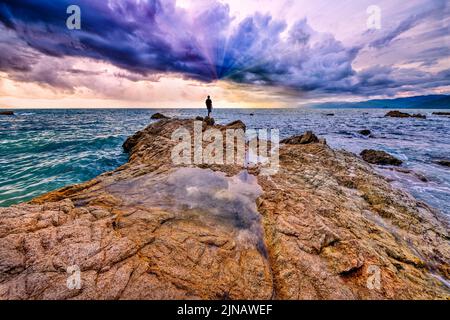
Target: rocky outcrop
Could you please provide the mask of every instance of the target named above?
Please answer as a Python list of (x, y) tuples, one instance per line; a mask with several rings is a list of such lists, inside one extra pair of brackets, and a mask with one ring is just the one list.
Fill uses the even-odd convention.
[(198, 116), (194, 119), (197, 121), (202, 121), (208, 126), (213, 126), (215, 122), (214, 118), (207, 116), (203, 118), (204, 117)]
[(398, 111), (390, 111), (384, 116), (387, 117), (405, 118), (415, 118), (426, 119), (426, 116), (421, 114), (410, 114)]
[(152, 115), (151, 118), (151, 119), (156, 120), (164, 119), (168, 119), (170, 118), (160, 113), (156, 113)]
[(240, 129), (244, 130), (246, 129), (246, 125), (240, 120), (237, 120), (227, 124), (226, 127), (230, 129)]
[(304, 144), (315, 143), (319, 142), (319, 140), (315, 134), (311, 131), (306, 131), (305, 133), (301, 135), (295, 136), (281, 140), (280, 142), (284, 144)]
[(385, 165), (392, 165), (397, 166), (402, 164), (402, 161), (385, 152), (380, 150), (376, 150), (366, 149), (367, 150), (363, 150), (360, 154), (363, 159), (367, 162), (372, 164)]
[(14, 115), (14, 112), (12, 111), (0, 111), (0, 115), (6, 115), (10, 116)]
[[(375, 174), (369, 165), (351, 153), (335, 150), (322, 143), (280, 145), (279, 171), (270, 176), (261, 174), (260, 165), (245, 169), (238, 165), (209, 165), (205, 164), (176, 166), (171, 162), (171, 153), (177, 142), (171, 139), (172, 132), (182, 127), (193, 133), (193, 120), (165, 119), (154, 123), (129, 138), (123, 145), (129, 152), (129, 162), (113, 171), (105, 173), (90, 181), (51, 192), (28, 203), (0, 209), (0, 299), (450, 299), (450, 294), (443, 282), (450, 277), (449, 259), (450, 253), (448, 226), (432, 209), (402, 191), (393, 188), (387, 180)], [(228, 126), (213, 125), (224, 133)]]
[(207, 124), (205, 125), (212, 126), (213, 126), (215, 122), (214, 118), (208, 116), (203, 119), (203, 121)]

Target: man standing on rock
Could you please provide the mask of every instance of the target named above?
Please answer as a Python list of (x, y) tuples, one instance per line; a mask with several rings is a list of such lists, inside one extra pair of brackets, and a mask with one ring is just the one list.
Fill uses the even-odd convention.
[(210, 113), (212, 112), (212, 99), (211, 101), (210, 96), (208, 96), (205, 102), (206, 104), (206, 105), (208, 112), (208, 117), (210, 117)]

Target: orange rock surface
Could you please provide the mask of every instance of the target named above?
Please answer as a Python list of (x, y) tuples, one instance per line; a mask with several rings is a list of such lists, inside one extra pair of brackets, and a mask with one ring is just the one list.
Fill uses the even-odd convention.
[[(163, 119), (130, 137), (124, 145), (130, 156), (128, 162), (114, 171), (105, 173), (88, 182), (48, 193), (28, 203), (0, 209), (0, 299), (450, 299), (450, 291), (445, 285), (450, 275), (449, 261), (450, 253), (448, 224), (431, 208), (402, 191), (393, 188), (386, 179), (374, 173), (370, 165), (349, 152), (333, 150), (324, 143), (288, 144), (280, 146), (280, 170), (272, 176), (261, 175), (258, 166), (246, 170), (236, 165), (193, 165), (182, 168), (173, 165), (170, 156), (175, 142), (170, 139), (173, 130), (182, 127), (192, 130), (192, 120)], [(81, 287), (71, 289), (67, 286), (69, 266), (80, 268)], [(375, 287), (372, 282), (376, 273), (380, 281)], [(240, 122), (231, 127), (245, 127)], [(222, 131), (226, 126), (214, 125)]]

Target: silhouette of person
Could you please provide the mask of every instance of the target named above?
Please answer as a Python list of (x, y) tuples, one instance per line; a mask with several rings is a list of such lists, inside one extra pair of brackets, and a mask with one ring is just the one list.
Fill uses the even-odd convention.
[(210, 113), (212, 112), (212, 99), (211, 101), (210, 96), (208, 96), (205, 102), (206, 104), (206, 105), (208, 112), (208, 117), (210, 117)]

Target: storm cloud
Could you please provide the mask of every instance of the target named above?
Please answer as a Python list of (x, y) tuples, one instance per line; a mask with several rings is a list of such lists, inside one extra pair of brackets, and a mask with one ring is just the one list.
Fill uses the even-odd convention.
[[(127, 74), (117, 73), (118, 78), (137, 79), (168, 73), (208, 83), (221, 80), (239, 84), (283, 88), (291, 92), (319, 94), (338, 93), (369, 95), (379, 94), (392, 95), (398, 91), (407, 89), (418, 90), (450, 84), (449, 71), (443, 70), (432, 73), (408, 68), (402, 69), (390, 65), (384, 66), (377, 65), (355, 71), (354, 64), (360, 52), (367, 49), (376, 50), (388, 46), (401, 35), (428, 19), (438, 19), (437, 12), (445, 10), (445, 2), (438, 0), (429, 9), (411, 14), (392, 29), (386, 30), (366, 44), (345, 45), (332, 34), (315, 31), (304, 16), (291, 25), (271, 15), (257, 12), (236, 22), (228, 4), (212, 0), (203, 8), (193, 12), (176, 5), (176, 0), (111, 0), (107, 1), (39, 0), (4, 0), (0, 5), (0, 70), (21, 81), (33, 81), (67, 89), (74, 85), (65, 81), (61, 74), (83, 72), (66, 66), (54, 65), (48, 57), (80, 57), (106, 62), (125, 70)], [(81, 30), (68, 30), (66, 26), (66, 7), (76, 3), (81, 9)], [(423, 65), (432, 65), (446, 54), (446, 46), (441, 44), (437, 47), (422, 50), (420, 60)]]

